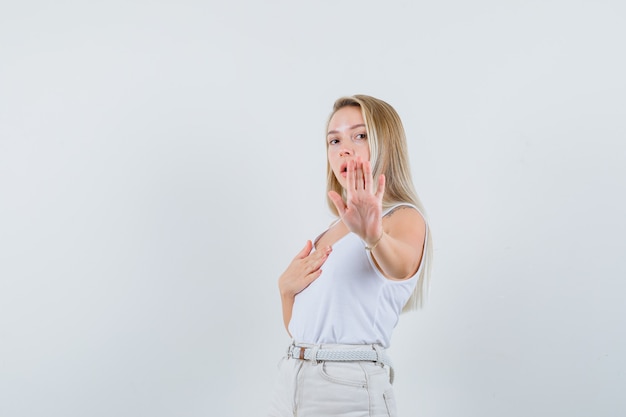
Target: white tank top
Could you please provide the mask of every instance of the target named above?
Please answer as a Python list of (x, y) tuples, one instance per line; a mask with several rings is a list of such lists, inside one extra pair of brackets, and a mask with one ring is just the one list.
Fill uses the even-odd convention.
[[(402, 309), (414, 290), (423, 263), (424, 251), (418, 271), (410, 278), (398, 281), (388, 279), (377, 269), (369, 252), (365, 250), (363, 241), (355, 234), (350, 232), (333, 245), (333, 250), (322, 267), (323, 273), (295, 298), (289, 330), (296, 343), (326, 344), (381, 344), (385, 349), (389, 347), (392, 330), (397, 324)], [(398, 206), (386, 210), (385, 215)], [(415, 207), (409, 204), (399, 204)]]

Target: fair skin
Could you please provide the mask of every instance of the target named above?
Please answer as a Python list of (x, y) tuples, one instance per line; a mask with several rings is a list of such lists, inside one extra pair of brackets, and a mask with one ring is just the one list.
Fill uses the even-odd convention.
[(382, 218), (382, 204), (385, 187), (385, 178), (382, 174), (375, 182), (372, 176), (372, 170), (369, 159), (370, 155), (366, 127), (359, 107), (349, 106), (340, 109), (330, 118), (328, 136), (328, 161), (335, 176), (346, 192), (345, 200), (337, 193), (333, 191), (329, 192), (329, 197), (337, 208), (341, 220), (324, 233), (316, 243), (314, 252), (312, 242), (308, 240), (305, 246), (296, 256), (278, 280), (282, 303), (284, 324), (287, 329), (291, 317), (295, 296), (321, 275), (323, 264), (332, 252), (332, 245), (349, 233), (355, 233), (370, 247), (375, 246), (371, 251), (372, 258), (382, 274), (390, 280), (401, 280), (413, 276), (420, 264), (425, 235), (425, 223), (418, 211), (405, 207), (401, 207)]

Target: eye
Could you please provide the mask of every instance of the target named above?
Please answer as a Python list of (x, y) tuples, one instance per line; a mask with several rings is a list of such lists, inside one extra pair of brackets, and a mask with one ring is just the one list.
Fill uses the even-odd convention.
[(334, 145), (339, 143), (339, 140), (337, 139), (333, 138), (328, 141), (329, 145)]
[(362, 140), (366, 140), (367, 138), (367, 134), (365, 133), (360, 133), (355, 135), (355, 140), (361, 141)]

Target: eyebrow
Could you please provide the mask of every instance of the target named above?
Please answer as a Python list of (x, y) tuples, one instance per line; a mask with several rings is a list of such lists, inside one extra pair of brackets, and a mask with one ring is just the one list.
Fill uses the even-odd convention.
[[(357, 128), (364, 127), (365, 127), (365, 124), (356, 124), (358, 125), (354, 125), (348, 128), (348, 130), (353, 130)], [(327, 133), (327, 136), (332, 134), (336, 134), (340, 132), (337, 130), (332, 130)]]

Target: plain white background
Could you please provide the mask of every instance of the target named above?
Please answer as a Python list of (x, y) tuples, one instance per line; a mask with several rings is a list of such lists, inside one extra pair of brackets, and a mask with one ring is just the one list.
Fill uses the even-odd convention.
[(282, 326), (276, 279), (299, 249), (333, 220), (325, 205), (324, 125), (334, 99), (346, 94), (367, 93), (391, 102), (406, 124), (414, 181), (431, 218), (435, 258), (429, 303), (423, 311), (402, 316), (390, 349), (397, 367), (396, 388), (400, 415), (432, 417), (621, 416), (626, 412), (626, 309), (624, 299), (626, 116), (626, 8), (622, 1), (343, 1), (323, 2), (185, 1), (3, 2), (0, 8), (0, 415), (9, 417), (70, 416), (264, 416), (278, 363), (289, 340)]

